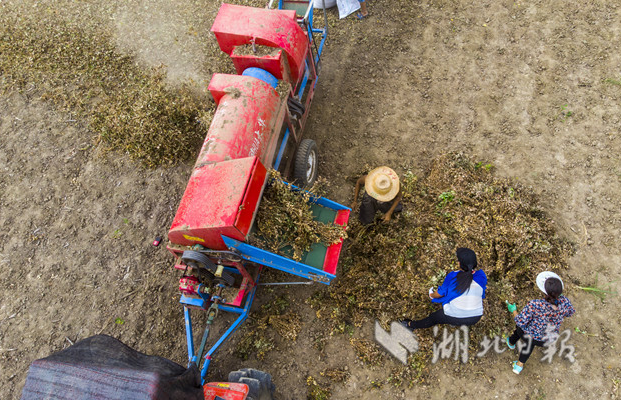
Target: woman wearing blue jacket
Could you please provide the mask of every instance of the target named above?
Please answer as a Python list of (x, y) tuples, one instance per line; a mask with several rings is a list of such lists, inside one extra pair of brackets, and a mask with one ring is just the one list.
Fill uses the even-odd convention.
[(442, 304), (442, 308), (421, 320), (405, 320), (401, 322), (411, 330), (431, 327), (438, 324), (446, 324), (457, 326), (465, 325), (469, 326), (474, 324), (480, 320), (483, 314), (483, 304), (487, 283), (487, 277), (481, 269), (477, 270), (477, 260), (475, 252), (468, 248), (458, 248), (456, 252), (460, 267), (460, 271), (452, 271), (446, 277), (442, 285), (436, 290), (430, 289), (429, 294), (432, 302)]

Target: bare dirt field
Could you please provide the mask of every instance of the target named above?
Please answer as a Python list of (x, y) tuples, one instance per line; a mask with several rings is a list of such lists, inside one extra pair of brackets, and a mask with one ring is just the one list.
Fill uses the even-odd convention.
[[(534, 399), (617, 398), (621, 377), (619, 295), (610, 294), (603, 301), (577, 286), (620, 289), (621, 267), (621, 72), (621, 6), (615, 1), (452, 1), (368, 0), (369, 18), (337, 20), (335, 9), (329, 10), (330, 34), (324, 54), (321, 74), (305, 134), (318, 142), (321, 156), (319, 174), (330, 181), (329, 198), (349, 205), (355, 176), (367, 165), (391, 165), (400, 175), (409, 170), (422, 176), (434, 158), (449, 151), (459, 151), (492, 164), (497, 175), (513, 178), (534, 190), (562, 237), (574, 243), (576, 250), (564, 274), (566, 293), (578, 312), (562, 326), (572, 331), (570, 342), (575, 348), (575, 363), (557, 358), (550, 364), (540, 361), (541, 351), (537, 349), (520, 376), (511, 373), (509, 352), (470, 358), (466, 364), (450, 359), (426, 364), (420, 381), (395, 385), (385, 381), (389, 371), (400, 364), (388, 355), (378, 367), (359, 362), (351, 339), (374, 340), (372, 323), (327, 336), (308, 298), (330, 288), (259, 289), (254, 310), (275, 299), (285, 298), (288, 309), (300, 316), (301, 328), (296, 342), (280, 338), (264, 358), (241, 359), (234, 353), (247, 330), (240, 331), (214, 358), (210, 377), (224, 380), (229, 370), (250, 366), (272, 373), (279, 399), (305, 399), (309, 393), (308, 376), (331, 387), (331, 399), (423, 398), (438, 399), (462, 397)], [(30, 363), (91, 335), (104, 332), (143, 352), (186, 363), (185, 335), (172, 256), (161, 246), (150, 245), (156, 235), (166, 235), (192, 169), (192, 161), (172, 167), (147, 169), (120, 152), (103, 154), (86, 123), (40, 99), (36, 85), (22, 92), (5, 91), (0, 98), (0, 399), (19, 398)], [(209, 30), (220, 1), (82, 2), (62, 11), (70, 18), (85, 9), (111, 32), (120, 51), (134, 54), (140, 66), (166, 66), (171, 87), (189, 79), (203, 87), (215, 71), (225, 72), (222, 60), (208, 55), (217, 45)], [(320, 373), (340, 368), (347, 372), (344, 382), (331, 382)], [(54, 2), (23, 1), (33, 13)]]

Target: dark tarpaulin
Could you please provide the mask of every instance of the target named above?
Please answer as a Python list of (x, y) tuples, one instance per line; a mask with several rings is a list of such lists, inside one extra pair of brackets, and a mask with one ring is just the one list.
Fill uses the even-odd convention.
[(160, 400), (185, 399), (192, 400), (199, 399), (204, 400), (203, 390), (200, 384), (200, 373), (195, 365), (188, 369), (162, 357), (145, 355), (131, 348), (114, 338), (106, 335), (98, 335), (80, 341), (66, 349), (45, 358), (36, 360), (31, 364), (21, 398), (22, 400), (65, 399), (69, 400), (92, 399), (110, 400), (115, 399), (156, 399)]

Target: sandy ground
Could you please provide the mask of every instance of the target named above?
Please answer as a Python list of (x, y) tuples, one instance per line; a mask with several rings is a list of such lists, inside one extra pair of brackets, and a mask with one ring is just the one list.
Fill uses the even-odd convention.
[[(578, 314), (565, 322), (576, 350), (574, 363), (556, 358), (551, 365), (540, 362), (538, 349), (519, 377), (510, 372), (509, 362), (515, 358), (508, 353), (488, 355), (465, 365), (450, 359), (429, 366), (425, 381), (410, 388), (386, 386), (370, 390), (371, 382), (387, 377), (385, 370), (399, 365), (388, 356), (384, 367), (368, 368), (357, 361), (347, 335), (330, 336), (322, 353), (311, 345), (321, 324), (305, 301), (318, 288), (284, 291), (304, 322), (297, 342), (280, 341), (264, 360), (242, 361), (230, 355), (238, 339), (226, 344), (213, 364), (213, 379), (225, 378), (228, 370), (249, 365), (273, 373), (279, 399), (305, 399), (307, 376), (319, 377), (326, 368), (347, 366), (352, 375), (347, 382), (333, 385), (333, 399), (419, 398), (452, 398), (465, 395), (483, 398), (563, 399), (568, 398), (616, 398), (621, 378), (619, 296), (609, 296), (605, 302), (575, 287), (609, 283), (619, 292), (621, 176), (620, 85), (606, 80), (620, 80), (621, 7), (614, 1), (566, 2), (558, 0), (523, 2), (416, 1), (369, 0), (369, 19), (334, 21), (323, 59), (323, 67), (305, 136), (317, 140), (321, 153), (320, 174), (332, 182), (332, 199), (348, 204), (351, 200), (352, 176), (365, 165), (391, 164), (400, 174), (409, 169), (421, 175), (434, 157), (453, 149), (493, 163), (499, 175), (514, 177), (535, 190), (563, 236), (577, 245), (564, 279)], [(0, 100), (0, 398), (19, 398), (30, 362), (67, 346), (72, 342), (100, 332), (110, 334), (141, 351), (185, 363), (185, 339), (171, 256), (163, 249), (150, 246), (154, 236), (166, 234), (188, 178), (192, 163), (165, 169), (143, 170), (121, 153), (101, 157), (86, 126), (38, 100), (36, 89), (24, 94), (5, 93)], [(216, 43), (208, 31), (219, 2), (209, 1), (207, 5), (188, 0), (168, 2), (158, 0), (149, 3), (125, 2), (107, 19), (121, 49), (138, 51), (139, 61), (149, 65), (168, 64), (171, 83), (186, 79), (207, 83), (214, 64), (200, 52)], [(355, 337), (373, 339), (372, 325), (353, 331)], [(264, 289), (257, 294), (258, 304), (279, 294)], [(576, 326), (590, 335), (575, 333)]]

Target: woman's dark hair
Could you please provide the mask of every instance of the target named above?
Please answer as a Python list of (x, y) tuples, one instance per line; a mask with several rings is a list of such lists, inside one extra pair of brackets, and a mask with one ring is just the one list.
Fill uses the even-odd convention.
[(472, 282), (473, 278), (472, 272), (477, 266), (477, 262), (476, 255), (474, 251), (468, 248), (458, 248), (456, 252), (457, 257), (459, 261), (460, 267), (462, 271), (458, 272), (456, 279), (457, 284), (456, 291), (461, 294), (468, 290)]
[(551, 278), (546, 279), (544, 286), (546, 293), (545, 300), (552, 304), (557, 305), (558, 303), (558, 297), (562, 294), (563, 288), (562, 282), (559, 279), (551, 277)]

